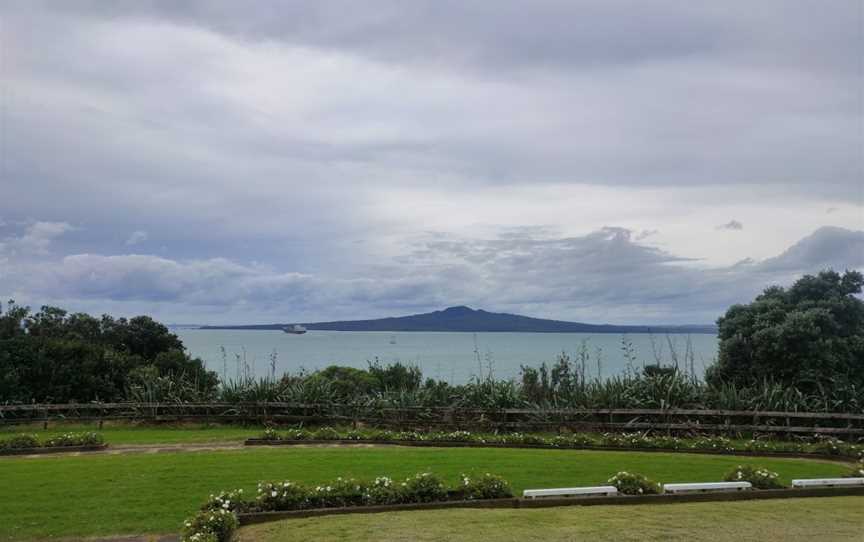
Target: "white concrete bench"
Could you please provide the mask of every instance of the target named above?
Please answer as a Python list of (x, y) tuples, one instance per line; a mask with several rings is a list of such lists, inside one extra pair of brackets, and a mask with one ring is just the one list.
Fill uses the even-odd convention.
[(806, 479), (792, 480), (792, 487), (795, 488), (820, 487), (839, 487), (860, 486), (864, 486), (864, 478), (829, 478), (825, 479)]
[(558, 488), (548, 489), (531, 489), (523, 491), (523, 497), (527, 499), (567, 497), (594, 496), (615, 496), (618, 492), (616, 487), (612, 486), (596, 486), (594, 487)]
[(719, 492), (728, 491), (740, 491), (752, 489), (752, 484), (749, 482), (716, 482), (714, 483), (686, 483), (664, 484), (663, 489), (665, 493), (683, 494), (688, 493)]

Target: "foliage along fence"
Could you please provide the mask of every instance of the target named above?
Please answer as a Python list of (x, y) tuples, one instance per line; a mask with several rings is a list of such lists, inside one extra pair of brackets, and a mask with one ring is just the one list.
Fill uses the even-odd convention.
[(665, 409), (482, 409), (419, 407), (387, 408), (340, 404), (260, 403), (111, 403), (63, 404), (0, 405), (0, 425), (28, 423), (47, 423), (58, 421), (100, 422), (114, 420), (165, 422), (177, 421), (319, 425), (368, 425), (398, 429), (466, 429), (490, 431), (558, 431), (562, 430), (599, 431), (662, 431), (671, 433), (708, 432), (733, 434), (742, 433), (765, 433), (809, 435), (864, 436), (864, 414), (840, 413)]

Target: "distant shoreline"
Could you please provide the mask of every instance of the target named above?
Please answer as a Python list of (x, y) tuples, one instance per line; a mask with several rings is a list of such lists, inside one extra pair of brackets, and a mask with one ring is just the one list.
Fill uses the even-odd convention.
[(414, 315), (366, 320), (319, 322), (301, 322), (247, 325), (209, 325), (198, 328), (208, 330), (281, 330), (297, 323), (308, 330), (380, 332), (454, 332), (477, 333), (498, 332), (513, 333), (586, 333), (629, 334), (717, 334), (716, 325), (630, 325), (594, 324), (537, 318), (505, 313), (496, 313), (472, 309), (465, 306), (457, 306), (438, 311)]
[[(407, 332), (416, 333), (533, 333), (556, 334), (592, 333), (615, 334), (704, 334), (717, 335), (717, 329), (713, 326), (698, 326), (650, 328), (646, 330), (612, 330), (568, 331), (532, 330), (483, 330), (425, 329), (421, 330), (413, 329), (319, 329), (303, 324), (310, 331), (362, 332), (367, 333), (403, 333)], [(186, 330), (221, 330), (244, 331), (281, 331), (284, 325), (249, 325), (227, 326), (193, 326), (185, 325), (171, 328)]]

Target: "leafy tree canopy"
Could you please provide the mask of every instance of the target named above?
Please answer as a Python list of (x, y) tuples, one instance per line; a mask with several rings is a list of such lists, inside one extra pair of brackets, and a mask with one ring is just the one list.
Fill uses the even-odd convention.
[(192, 385), (199, 391), (212, 394), (218, 385), (216, 374), (206, 370), (202, 361), (188, 357), (180, 339), (165, 326), (146, 316), (116, 319), (107, 315), (98, 318), (82, 313), (70, 314), (61, 308), (45, 306), (35, 313), (10, 301), (4, 313), (0, 306), (0, 402), (17, 402), (118, 401), (128, 396), (131, 387), (141, 386), (141, 375), (148, 375), (152, 378), (166, 378)]
[(787, 288), (776, 286), (769, 287), (750, 304), (733, 306), (718, 320), (720, 344), (718, 363), (708, 371), (708, 382), (748, 385), (771, 379), (803, 389), (830, 388), (841, 383), (864, 385), (864, 301), (855, 295), (862, 293), (864, 278), (860, 272), (850, 271), (840, 274), (830, 269), (815, 275), (806, 275)]

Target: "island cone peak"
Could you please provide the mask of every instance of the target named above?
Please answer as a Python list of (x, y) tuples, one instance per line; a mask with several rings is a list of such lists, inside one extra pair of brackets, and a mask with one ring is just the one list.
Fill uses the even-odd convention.
[[(450, 332), (509, 332), (576, 333), (716, 333), (716, 328), (710, 325), (678, 326), (661, 326), (592, 324), (535, 318), (514, 314), (490, 312), (462, 305), (458, 305), (432, 312), (406, 316), (364, 320), (302, 323), (309, 330), (354, 331), (384, 331), (388, 332), (409, 331)], [(283, 329), (286, 324), (265, 324), (263, 325), (205, 326), (205, 329), (256, 329), (260, 330)]]

